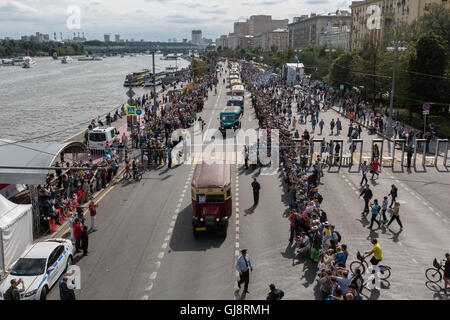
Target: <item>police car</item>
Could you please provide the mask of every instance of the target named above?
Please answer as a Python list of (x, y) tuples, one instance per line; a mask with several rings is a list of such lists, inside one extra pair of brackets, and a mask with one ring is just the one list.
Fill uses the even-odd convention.
[[(73, 262), (73, 256), (74, 248), (71, 241), (66, 239), (50, 239), (45, 241), (36, 243), (21, 256), (9, 271), (9, 275), (0, 286), (0, 299), (4, 300), (4, 295), (10, 286), (10, 280), (22, 278), (25, 285), (25, 291), (21, 292), (21, 300), (45, 300), (48, 292), (61, 276)], [(22, 284), (18, 285), (19, 290), (22, 289)]]

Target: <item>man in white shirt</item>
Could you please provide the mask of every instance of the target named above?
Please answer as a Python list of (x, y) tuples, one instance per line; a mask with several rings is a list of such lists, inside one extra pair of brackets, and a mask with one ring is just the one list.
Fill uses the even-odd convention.
[(241, 256), (239, 256), (237, 260), (235, 265), (236, 269), (239, 273), (240, 277), (240, 281), (237, 281), (239, 289), (241, 288), (241, 284), (244, 283), (244, 292), (242, 293), (249, 293), (248, 289), (249, 279), (249, 271), (253, 271), (252, 264), (251, 264), (249, 256), (247, 255), (247, 251), (248, 250), (245, 249), (241, 250)]

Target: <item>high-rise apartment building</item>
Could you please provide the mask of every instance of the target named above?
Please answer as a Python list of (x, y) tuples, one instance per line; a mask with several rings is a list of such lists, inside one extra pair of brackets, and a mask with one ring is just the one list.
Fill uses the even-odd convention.
[(110, 42), (110, 35), (109, 34), (105, 34), (104, 37), (104, 42)]
[(115, 42), (120, 42), (120, 36), (121, 35), (117, 34), (115, 36)]
[(192, 30), (192, 38), (191, 43), (196, 44), (201, 44), (202, 38), (202, 31), (200, 30)]

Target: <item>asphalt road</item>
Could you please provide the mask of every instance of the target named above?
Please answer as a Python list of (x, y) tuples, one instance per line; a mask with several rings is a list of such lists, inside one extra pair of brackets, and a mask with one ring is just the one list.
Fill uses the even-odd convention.
[[(139, 183), (118, 184), (105, 195), (99, 204), (97, 222), (99, 230), (90, 235), (89, 256), (81, 258), (76, 257), (75, 262), (81, 269), (82, 289), (76, 291), (77, 299), (150, 299), (265, 299), (269, 283), (274, 283), (285, 292), (285, 299), (315, 299), (317, 295), (316, 278), (317, 266), (306, 259), (295, 260), (289, 244), (288, 204), (279, 172), (272, 175), (245, 169), (239, 164), (232, 164), (233, 198), (233, 212), (226, 239), (221, 238), (213, 234), (205, 234), (197, 240), (192, 236), (190, 186), (194, 166), (190, 164), (181, 165), (169, 170), (165, 167), (149, 171)], [(446, 299), (441, 293), (432, 291), (426, 286), (424, 272), (435, 257), (441, 258), (449, 249), (449, 205), (448, 188), (450, 173), (428, 168), (426, 173), (392, 173), (391, 169), (385, 168), (379, 178), (371, 182), (375, 197), (379, 199), (388, 194), (392, 183), (399, 187), (400, 213), (404, 228), (402, 233), (395, 221), (389, 229), (367, 230), (368, 220), (360, 217), (364, 202), (358, 198), (360, 174), (349, 172), (347, 168), (333, 168), (333, 172), (325, 173), (320, 189), (324, 199), (322, 206), (339, 232), (350, 253), (349, 262), (354, 261), (357, 250), (364, 251), (371, 249), (369, 237), (378, 237), (383, 249), (383, 263), (392, 267), (392, 275), (388, 283), (384, 281), (381, 290), (364, 291), (364, 295), (370, 299)], [(201, 115), (209, 129), (203, 137), (208, 147), (211, 143), (211, 136), (219, 124), (218, 118), (220, 110), (226, 104), (228, 90), (220, 79), (217, 97), (211, 92)], [(236, 285), (237, 276), (234, 266), (239, 250), (246, 248), (255, 268), (250, 275), (249, 294), (245, 297), (240, 296)], [(243, 129), (257, 128), (258, 124), (247, 95), (245, 105)], [(252, 211), (253, 198), (250, 184), (255, 176), (261, 182), (260, 204)], [(324, 136), (329, 140), (329, 122), (340, 115), (330, 110), (320, 114), (325, 120)], [(236, 150), (232, 155), (215, 151), (217, 156), (242, 158)], [(59, 299), (58, 289), (56, 286), (48, 295), (48, 299)], [(348, 122), (342, 117), (344, 141)], [(374, 137), (363, 135), (365, 142)], [(302, 132), (305, 126), (296, 125)], [(194, 163), (199, 161), (194, 153)], [(310, 130), (310, 122), (306, 126)]]

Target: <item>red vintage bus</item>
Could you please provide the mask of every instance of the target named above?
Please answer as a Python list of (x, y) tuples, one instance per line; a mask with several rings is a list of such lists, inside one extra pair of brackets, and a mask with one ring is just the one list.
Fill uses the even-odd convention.
[(198, 163), (195, 168), (191, 185), (192, 211), (193, 216), (192, 220), (194, 236), (197, 237), (202, 231), (215, 230), (225, 237), (227, 233), (228, 223), (232, 213), (232, 195), (231, 172), (231, 164), (217, 162), (209, 164), (205, 162)]

